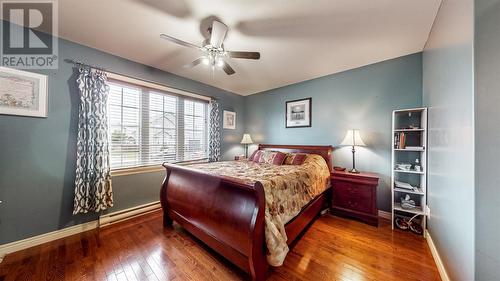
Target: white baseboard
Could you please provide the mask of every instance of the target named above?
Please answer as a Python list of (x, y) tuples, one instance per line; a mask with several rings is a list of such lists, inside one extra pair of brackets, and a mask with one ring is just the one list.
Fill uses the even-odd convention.
[(390, 220), (392, 219), (392, 215), (391, 212), (388, 212), (379, 210), (378, 212), (378, 216), (381, 218), (382, 218)]
[(6, 244), (0, 245), (0, 262), (7, 254), (25, 249), (45, 243), (69, 236), (91, 230), (96, 228), (98, 224), (97, 220), (73, 226), (51, 232), (28, 238), (21, 240), (16, 241)]
[[(6, 244), (0, 245), (0, 263), (5, 256), (5, 255), (45, 243), (97, 228), (99, 226), (99, 222), (97, 220), (73, 226), (47, 233)], [(162, 207), (158, 200), (154, 202), (127, 209), (103, 215), (99, 217), (101, 227), (129, 219), (154, 211)]]
[(427, 230), (425, 230), (426, 234), (426, 239), (437, 267), (442, 281), (450, 281), (450, 279), (445, 268), (440, 256), (430, 234)]

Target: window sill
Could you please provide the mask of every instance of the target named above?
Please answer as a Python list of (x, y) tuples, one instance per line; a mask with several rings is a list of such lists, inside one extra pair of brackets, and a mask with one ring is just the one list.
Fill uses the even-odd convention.
[(111, 170), (111, 176), (113, 177), (129, 175), (137, 174), (150, 173), (162, 171), (165, 171), (165, 168), (161, 165), (153, 165), (155, 166), (150, 166), (136, 167), (126, 168)]
[[(156, 172), (165, 171), (165, 168), (160, 164), (158, 165), (146, 166), (136, 167), (124, 168), (111, 170), (111, 176), (113, 177), (129, 175), (137, 174), (150, 173)], [(208, 163), (208, 159), (196, 159), (198, 160), (193, 160), (189, 161), (173, 163), (174, 164), (183, 166), (184, 165), (207, 163)]]

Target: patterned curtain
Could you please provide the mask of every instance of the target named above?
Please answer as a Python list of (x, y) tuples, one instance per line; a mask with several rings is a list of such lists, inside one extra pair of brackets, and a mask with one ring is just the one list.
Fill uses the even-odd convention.
[(209, 125), (210, 123), (209, 132), (209, 162), (215, 162), (220, 161), (221, 153), (220, 149), (221, 143), (220, 120), (220, 113), (219, 106), (218, 102), (214, 99), (212, 99), (209, 104), (210, 108), (210, 116)]
[(109, 90), (106, 73), (98, 70), (83, 67), (79, 69), (79, 76), (77, 80), (80, 98), (77, 149), (77, 153), (74, 206), (73, 214), (81, 213), (85, 213), (93, 211), (98, 212), (113, 206), (113, 197), (110, 172), (108, 136), (107, 113), (107, 101)]

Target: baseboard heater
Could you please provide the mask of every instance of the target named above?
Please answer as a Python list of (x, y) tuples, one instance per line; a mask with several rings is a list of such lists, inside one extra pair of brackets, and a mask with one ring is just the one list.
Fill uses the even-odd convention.
[(99, 218), (99, 226), (102, 227), (133, 218), (149, 213), (153, 212), (161, 208), (161, 205), (159, 201), (145, 204), (111, 213), (102, 215)]

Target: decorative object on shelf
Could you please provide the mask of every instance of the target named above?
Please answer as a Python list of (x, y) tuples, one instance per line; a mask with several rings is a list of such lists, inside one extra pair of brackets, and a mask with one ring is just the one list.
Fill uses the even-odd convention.
[(224, 110), (223, 113), (223, 129), (236, 129), (236, 113), (231, 111)]
[(311, 127), (312, 125), (312, 98), (307, 98), (305, 99), (295, 100), (286, 102), (286, 128)]
[(336, 171), (344, 171), (347, 169), (345, 167), (335, 166), (332, 168)]
[(394, 181), (395, 187), (399, 188), (404, 189), (410, 190), (417, 191), (416, 187), (414, 187), (408, 183), (399, 181)]
[(422, 235), (423, 233), (423, 229), (421, 225), (413, 220), (412, 219), (409, 223), (410, 230), (416, 234)]
[(360, 172), (356, 170), (355, 165), (355, 147), (358, 146), (366, 146), (366, 145), (361, 138), (358, 130), (350, 129), (352, 130), (348, 130), (344, 139), (340, 144), (342, 146), (352, 146), (352, 161), (353, 165), (351, 170), (348, 171), (351, 173), (358, 173)]
[(395, 165), (395, 169), (397, 170), (404, 171), (411, 171), (411, 168), (412, 164), (408, 163), (398, 163)]
[(409, 228), (408, 221), (404, 218), (399, 216), (395, 218), (395, 224), (397, 227), (398, 228), (402, 230), (408, 230)]
[(242, 139), (240, 143), (245, 145), (245, 157), (248, 158), (248, 145), (253, 143), (253, 139), (252, 141), (250, 134), (244, 134)]
[(414, 200), (413, 201), (407, 193), (406, 196), (401, 198), (401, 208), (406, 209), (412, 210), (416, 209), (416, 204)]
[(3, 67), (0, 67), (0, 114), (17, 115), (35, 117), (47, 117), (48, 99), (48, 77), (45, 75)]
[(423, 233), (423, 229), (421, 225), (417, 222), (416, 223), (415, 218), (419, 215), (415, 215), (411, 218), (409, 218), (398, 216), (395, 218), (394, 223), (397, 228), (405, 231), (409, 230), (417, 234), (422, 235)]
[(422, 168), (420, 164), (418, 157), (415, 161), (414, 168), (414, 170), (418, 172), (422, 172)]

